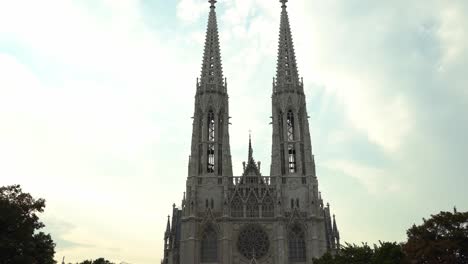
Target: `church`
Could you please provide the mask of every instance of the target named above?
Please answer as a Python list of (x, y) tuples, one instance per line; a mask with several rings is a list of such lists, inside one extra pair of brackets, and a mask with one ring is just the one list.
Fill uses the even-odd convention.
[(254, 160), (252, 143), (249, 138), (247, 161), (243, 163), (243, 173), (239, 176), (233, 176), (229, 135), (229, 100), (226, 80), (223, 76), (216, 13), (215, 0), (210, 0), (210, 9), (203, 56), (201, 76), (196, 85), (192, 135), (186, 188), (180, 208), (173, 206), (172, 219), (168, 218), (164, 239), (164, 253), (163, 264), (240, 264), (244, 263), (275, 264), (295, 263), (312, 264), (314, 259), (327, 252), (336, 253), (340, 246), (340, 237), (334, 216), (331, 218), (330, 205), (325, 205), (319, 192), (311, 141), (303, 80), (299, 76), (286, 4), (288, 0), (281, 0), (281, 14), (276, 74), (272, 89), (272, 143), (270, 172), (268, 177), (262, 174), (261, 163)]

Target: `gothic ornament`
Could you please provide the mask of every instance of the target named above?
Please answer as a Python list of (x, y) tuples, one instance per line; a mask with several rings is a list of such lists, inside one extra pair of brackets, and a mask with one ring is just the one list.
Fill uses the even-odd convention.
[(270, 243), (268, 235), (265, 231), (260, 225), (256, 224), (249, 224), (244, 226), (239, 233), (237, 244), (238, 249), (241, 254), (246, 258), (250, 260), (254, 257), (257, 259), (260, 259), (267, 255), (269, 251)]

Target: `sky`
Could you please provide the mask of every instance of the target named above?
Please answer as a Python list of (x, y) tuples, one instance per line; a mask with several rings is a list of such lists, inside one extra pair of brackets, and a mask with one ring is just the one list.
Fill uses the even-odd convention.
[[(0, 185), (19, 184), (35, 197), (46, 198), (46, 208), (41, 217), (56, 243), (56, 258), (72, 262), (101, 257), (120, 262), (148, 264), (160, 262), (165, 224), (173, 203), (180, 204), (187, 174), (196, 79), (200, 71), (209, 4), (204, 0), (48, 0), (39, 1), (0, 0)], [(449, 211), (455, 206), (461, 211), (468, 211), (466, 163), (468, 154), (468, 32), (468, 2), (464, 0), (400, 0), (386, 1), (364, 0), (289, 0), (288, 7), (299, 71), (304, 80), (313, 149), (317, 166), (319, 188), (335, 214), (343, 242), (405, 241), (408, 227), (440, 211)], [(251, 129), (255, 159), (269, 168), (271, 145), (271, 85), (275, 72), (281, 3), (274, 0), (218, 0), (217, 11), (224, 73), (227, 78), (231, 118), (230, 134), (234, 173), (240, 176), (242, 163), (247, 157), (248, 134)]]

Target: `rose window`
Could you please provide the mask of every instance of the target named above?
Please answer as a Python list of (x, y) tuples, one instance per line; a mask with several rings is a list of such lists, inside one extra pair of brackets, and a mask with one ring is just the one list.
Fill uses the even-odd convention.
[(254, 255), (257, 260), (265, 256), (268, 252), (270, 244), (268, 236), (266, 232), (258, 225), (251, 224), (246, 226), (240, 231), (238, 239), (237, 244), (238, 249), (241, 254), (248, 259), (252, 259)]

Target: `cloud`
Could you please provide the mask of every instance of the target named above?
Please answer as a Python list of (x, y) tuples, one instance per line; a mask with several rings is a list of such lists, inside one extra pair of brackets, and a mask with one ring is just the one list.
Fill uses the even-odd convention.
[(383, 169), (377, 167), (373, 167), (348, 160), (336, 160), (323, 163), (321, 165), (333, 171), (342, 173), (355, 179), (367, 189), (367, 191), (373, 195), (381, 195), (385, 193), (392, 193), (392, 194), (400, 192), (402, 187), (400, 183), (395, 181), (395, 179), (392, 179), (390, 172)]
[(181, 20), (187, 23), (192, 23), (198, 20), (204, 14), (205, 14), (209, 7), (207, 1), (197, 0), (180, 0), (177, 4), (177, 17)]
[(85, 244), (66, 239), (67, 235), (69, 235), (76, 227), (72, 223), (58, 219), (53, 217), (51, 218), (44, 218), (45, 227), (44, 231), (50, 233), (54, 241), (57, 246), (57, 250), (63, 250), (79, 248), (94, 248), (94, 245)]
[[(109, 257), (140, 263), (154, 263), (160, 257), (162, 242), (166, 216), (173, 202), (179, 203), (184, 189), (190, 144), (191, 121), (196, 78), (199, 74), (209, 4), (204, 0), (186, 0), (172, 1), (178, 20), (167, 19), (170, 9), (156, 9), (144, 17), (141, 3), (136, 1), (117, 1), (69, 2), (50, 0), (37, 3), (20, 0), (0, 3), (0, 130), (0, 173), (4, 182), (19, 183), (48, 201), (47, 208), (51, 218), (64, 219), (73, 223), (72, 227), (51, 224), (62, 252), (76, 259), (108, 251)], [(363, 224), (362, 218), (356, 219), (355, 211), (369, 210), (368, 223), (376, 220), (368, 206), (379, 201), (395, 208), (410, 208), (419, 218), (426, 212), (418, 205), (436, 191), (447, 199), (434, 202), (433, 207), (467, 200), (461, 190), (464, 168), (466, 124), (467, 85), (464, 71), (467, 67), (466, 5), (464, 1), (428, 1), (423, 7), (416, 1), (316, 1), (296, 0), (288, 3), (299, 71), (305, 80), (314, 152), (319, 170), (319, 180), (325, 193), (339, 192), (329, 197), (343, 212), (350, 211), (346, 223)], [(217, 9), (223, 63), (230, 96), (231, 144), (235, 174), (241, 173), (241, 162), (247, 155), (248, 130), (252, 129), (255, 159), (263, 161), (262, 174), (268, 174), (271, 147), (271, 83), (275, 73), (280, 3), (267, 0), (218, 0)], [(333, 182), (335, 174), (345, 175), (340, 180), (355, 182), (369, 192), (357, 192)], [(345, 231), (341, 231), (347, 240), (365, 240), (374, 235)], [(389, 234), (404, 228), (387, 222)], [(353, 197), (360, 197), (361, 203), (348, 204)], [(161, 0), (160, 7), (167, 7), (169, 2)], [(407, 216), (406, 212), (396, 210), (395, 214)], [(164, 24), (155, 26), (162, 16)], [(419, 189), (422, 180), (426, 185)]]

